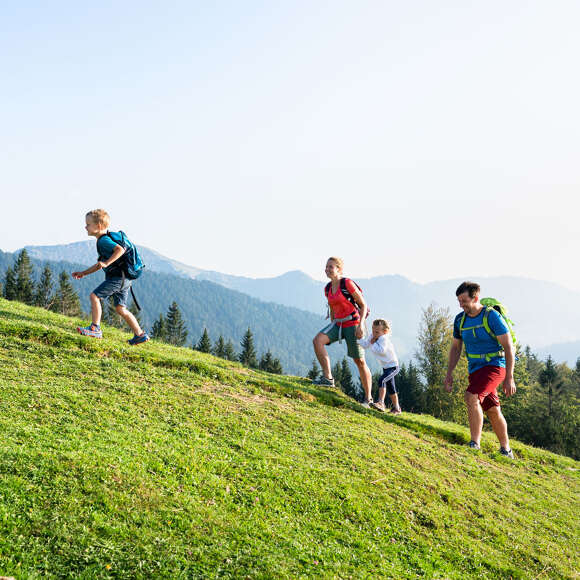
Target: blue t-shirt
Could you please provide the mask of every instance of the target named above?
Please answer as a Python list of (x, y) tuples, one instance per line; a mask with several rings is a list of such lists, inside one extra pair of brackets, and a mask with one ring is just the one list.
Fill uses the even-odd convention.
[[(467, 328), (483, 324), (483, 318), (485, 311), (484, 307), (479, 315), (475, 317), (466, 316), (462, 336), (459, 331), (463, 312), (459, 313), (454, 319), (453, 337), (464, 341), (467, 352), (475, 354), (483, 354), (497, 352), (502, 349), (501, 345), (487, 332), (483, 326), (474, 330), (466, 330)], [(468, 357), (468, 370), (469, 374), (485, 366), (490, 366), (505, 367), (506, 363), (505, 357), (493, 357), (488, 362), (485, 358), (473, 359)], [(489, 313), (488, 318), (488, 323), (491, 330), (498, 336), (509, 333), (509, 328), (498, 312), (492, 309)]]
[[(102, 235), (97, 241), (97, 250), (99, 257), (99, 261), (106, 261), (112, 256), (113, 252), (117, 245), (108, 235)], [(104, 269), (107, 280), (114, 277), (121, 277), (122, 275), (120, 260), (117, 260)]]

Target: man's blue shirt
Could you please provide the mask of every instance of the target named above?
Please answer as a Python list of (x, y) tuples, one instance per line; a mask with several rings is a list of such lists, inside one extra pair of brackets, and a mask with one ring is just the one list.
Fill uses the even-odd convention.
[[(487, 332), (483, 326), (474, 330), (465, 330), (470, 327), (482, 325), (484, 314), (486, 309), (484, 307), (481, 312), (475, 317), (465, 316), (464, 329), (461, 335), (459, 331), (463, 312), (459, 313), (455, 318), (454, 323), (453, 334), (454, 338), (464, 340), (467, 353), (479, 354), (483, 354), (496, 352), (503, 349), (500, 344)], [(469, 374), (485, 366), (496, 366), (505, 368), (506, 364), (505, 357), (493, 357), (488, 361), (484, 358), (474, 359), (468, 358), (468, 370)], [(488, 323), (491, 330), (498, 336), (509, 333), (509, 328), (498, 312), (492, 309), (489, 313), (488, 318)]]

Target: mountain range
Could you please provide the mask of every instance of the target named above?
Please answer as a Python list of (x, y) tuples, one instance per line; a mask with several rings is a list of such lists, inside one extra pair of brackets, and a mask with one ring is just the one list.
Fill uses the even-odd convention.
[[(554, 283), (515, 276), (481, 277), (474, 272), (472, 277), (482, 285), (482, 294), (500, 299), (508, 307), (520, 343), (544, 354), (554, 350), (554, 359), (574, 364), (580, 353), (580, 312), (569, 307), (580, 299), (580, 293)], [(356, 278), (371, 309), (371, 317), (386, 317), (393, 324), (393, 340), (402, 358), (411, 358), (416, 348), (416, 338), (423, 310), (432, 303), (448, 309), (452, 315), (459, 312), (454, 292), (463, 279), (452, 279), (420, 284), (399, 275), (384, 275), (370, 278)], [(319, 317), (327, 315), (323, 292), (324, 284), (299, 271), (291, 271), (272, 278), (256, 278), (237, 276), (202, 269), (170, 259), (149, 248), (140, 247), (140, 251), (150, 271), (201, 281), (211, 282), (232, 290), (246, 294), (261, 301), (270, 302), (311, 312)], [(70, 262), (90, 264), (95, 262), (94, 240), (62, 245), (26, 247), (31, 256), (40, 260), (64, 260)]]

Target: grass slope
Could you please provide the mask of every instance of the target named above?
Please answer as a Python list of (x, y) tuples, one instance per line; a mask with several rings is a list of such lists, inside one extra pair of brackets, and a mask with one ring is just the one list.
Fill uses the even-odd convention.
[(111, 330), (102, 342), (75, 335), (73, 320), (0, 299), (0, 574), (23, 578), (301, 578), (308, 577), (353, 578), (488, 578), (575, 577), (578, 569), (578, 462), (514, 442), (515, 463), (497, 455), (494, 437), (485, 434), (482, 454), (467, 450), (468, 433), (463, 427), (408, 413), (395, 418), (366, 411), (336, 392), (314, 388), (303, 379), (252, 372), (237, 365), (189, 350), (151, 343), (133, 349), (124, 343), (129, 335)]

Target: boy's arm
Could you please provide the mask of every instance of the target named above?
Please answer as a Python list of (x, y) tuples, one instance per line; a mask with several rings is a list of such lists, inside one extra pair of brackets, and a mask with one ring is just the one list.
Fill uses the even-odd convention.
[(80, 279), (85, 276), (91, 274), (109, 266), (111, 264), (117, 260), (125, 253), (125, 249), (121, 245), (116, 245), (111, 256), (108, 260), (103, 261), (99, 261), (95, 264), (89, 268), (83, 271), (71, 273), (74, 279)]
[(371, 337), (369, 336), (367, 336), (360, 339), (358, 339), (358, 344), (363, 348), (367, 349), (372, 346), (370, 341)]

